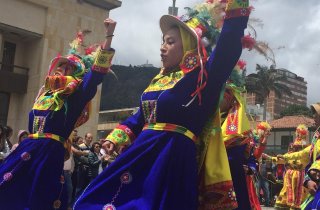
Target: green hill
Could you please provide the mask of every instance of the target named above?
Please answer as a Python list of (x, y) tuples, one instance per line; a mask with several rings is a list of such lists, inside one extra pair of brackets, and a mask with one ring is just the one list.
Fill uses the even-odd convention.
[(118, 81), (112, 74), (107, 74), (104, 78), (102, 85), (101, 101), (100, 106), (100, 110), (108, 110), (126, 108), (135, 107), (139, 106), (140, 96), (144, 90), (149, 84), (151, 80), (160, 70), (159, 68), (151, 67), (137, 67), (127, 66), (113, 65), (112, 69), (118, 77)]

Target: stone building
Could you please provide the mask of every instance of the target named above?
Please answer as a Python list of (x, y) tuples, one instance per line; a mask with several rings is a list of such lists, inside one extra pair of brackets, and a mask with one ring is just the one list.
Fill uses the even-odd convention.
[[(66, 54), (69, 48), (69, 44), (74, 38), (77, 31), (87, 29), (93, 32), (86, 37), (85, 43), (97, 43), (104, 40), (105, 31), (103, 21), (109, 14), (110, 10), (120, 7), (122, 2), (117, 0), (0, 0), (0, 110), (0, 124), (6, 124), (12, 126), (15, 132), (20, 129), (27, 129), (28, 113), (32, 106), (39, 89), (43, 82), (48, 70), (51, 59), (60, 54)], [(81, 135), (88, 131), (95, 133), (97, 128), (101, 88), (100, 86), (92, 104), (92, 114), (89, 121), (79, 129)]]

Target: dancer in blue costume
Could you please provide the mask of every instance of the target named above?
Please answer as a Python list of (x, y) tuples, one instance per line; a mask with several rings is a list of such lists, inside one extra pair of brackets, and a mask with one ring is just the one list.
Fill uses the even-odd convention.
[[(248, 1), (237, 1), (229, 0), (227, 3), (226, 14), (222, 30), (214, 50), (208, 58), (206, 48), (211, 49), (210, 43), (214, 42), (214, 36), (207, 37), (215, 28), (209, 28), (208, 21), (201, 21), (200, 17), (183, 16), (179, 18), (165, 14), (160, 20), (160, 27), (163, 33), (163, 43), (160, 49), (163, 67), (141, 96), (140, 108), (135, 114), (117, 126), (107, 137), (103, 147), (108, 150), (113, 150), (123, 144), (132, 144), (129, 148), (122, 154), (91, 183), (76, 202), (73, 209), (80, 210), (95, 210), (99, 209), (108, 210), (174, 210), (180, 209), (187, 210), (196, 210), (198, 206), (198, 198), (197, 149), (196, 145), (197, 139), (209, 118), (218, 107), (220, 92), (242, 52), (241, 38), (243, 37), (250, 11), (248, 7)], [(215, 4), (211, 0), (203, 4)], [(215, 24), (219, 23), (209, 22)]]
[(84, 33), (79, 32), (76, 39), (71, 44), (72, 48), (67, 56), (54, 58), (44, 85), (39, 94), (29, 115), (29, 137), (22, 142), (5, 160), (0, 166), (0, 208), (7, 210), (37, 210), (66, 209), (66, 199), (62, 192), (64, 181), (62, 176), (65, 152), (64, 143), (74, 128), (85, 122), (88, 118), (87, 105), (94, 96), (97, 89), (97, 85), (101, 83), (104, 76), (109, 70), (114, 52), (110, 47), (116, 23), (110, 19), (106, 19), (104, 23), (106, 30), (106, 39), (101, 47), (91, 47), (86, 50), (86, 55), (82, 57), (79, 56), (77, 50), (82, 43)]

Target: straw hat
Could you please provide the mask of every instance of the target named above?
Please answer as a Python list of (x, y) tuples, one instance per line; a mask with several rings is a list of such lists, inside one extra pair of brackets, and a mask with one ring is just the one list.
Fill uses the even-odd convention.
[(313, 112), (316, 112), (319, 116), (320, 114), (320, 102), (313, 104), (309, 107), (311, 108)]

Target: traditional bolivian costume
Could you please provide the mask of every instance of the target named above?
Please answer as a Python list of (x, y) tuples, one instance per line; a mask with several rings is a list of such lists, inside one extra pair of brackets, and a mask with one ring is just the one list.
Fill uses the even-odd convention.
[(290, 148), (291, 152), (283, 155), (286, 160), (286, 165), (285, 163), (286, 171), (284, 177), (283, 188), (282, 188), (276, 201), (275, 208), (280, 210), (282, 209), (287, 210), (296, 209), (300, 209), (300, 206), (305, 199), (307, 194), (306, 190), (303, 186), (304, 179), (305, 173), (305, 168), (309, 162), (309, 158), (304, 158), (298, 154), (301, 153), (294, 153), (300, 151), (307, 147), (306, 139), (308, 132), (308, 128), (302, 124), (297, 127), (296, 132), (296, 138), (292, 145), (289, 145), (293, 148)]
[[(218, 107), (220, 93), (233, 68), (238, 60), (242, 50), (241, 38), (243, 37), (250, 11), (247, 1), (228, 1), (223, 27), (218, 38), (214, 36), (206, 37), (212, 29), (208, 24), (216, 24), (215, 22), (201, 21), (198, 17), (190, 16), (183, 16), (179, 18), (165, 14), (160, 20), (160, 27), (164, 33), (173, 26), (179, 27), (185, 54), (179, 67), (173, 71), (168, 73), (160, 72), (151, 82), (141, 96), (140, 107), (137, 113), (118, 125), (106, 138), (118, 146), (122, 144), (131, 144), (127, 150), (122, 154), (91, 183), (76, 202), (73, 209), (80, 210), (95, 210), (99, 209), (108, 210), (127, 210), (131, 209), (148, 210), (196, 210), (198, 206), (198, 172), (201, 168), (208, 143), (200, 144), (199, 138), (208, 120), (212, 119)], [(205, 46), (207, 42), (212, 42), (214, 38), (218, 39), (214, 50), (208, 58), (206, 48), (211, 49), (210, 45)], [(204, 3), (208, 6), (215, 6), (211, 1)], [(235, 195), (231, 187), (230, 192), (230, 198)], [(206, 17), (211, 17), (208, 12)], [(215, 168), (215, 164), (210, 167)]]
[[(93, 50), (89, 50), (87, 55), (80, 57), (77, 53), (78, 46), (83, 42), (83, 34), (79, 32), (77, 37), (71, 44), (72, 48), (67, 56), (59, 56), (53, 59), (45, 83), (38, 96), (29, 115), (29, 137), (22, 142), (5, 160), (0, 166), (0, 209), (24, 210), (26, 209), (37, 210), (66, 209), (66, 199), (63, 193), (64, 180), (62, 175), (64, 162), (65, 149), (64, 144), (74, 128), (84, 123), (89, 118), (88, 104), (95, 94), (97, 90), (97, 86), (101, 83), (104, 76), (109, 70), (110, 64), (114, 51), (107, 51), (99, 49)], [(51, 71), (55, 70), (61, 64), (71, 65), (75, 69), (71, 76), (59, 76), (51, 75)]]

